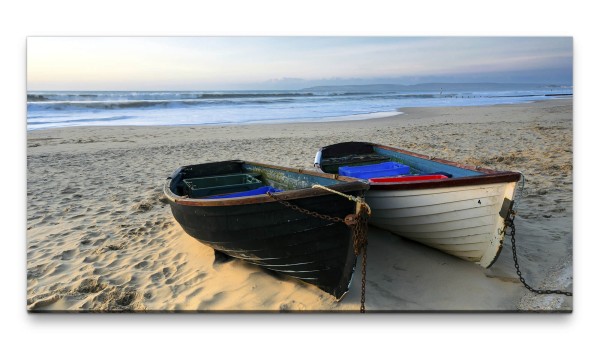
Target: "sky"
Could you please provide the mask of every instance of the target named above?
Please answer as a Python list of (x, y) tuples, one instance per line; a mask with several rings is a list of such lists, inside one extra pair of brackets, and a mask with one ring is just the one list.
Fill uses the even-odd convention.
[(85, 90), (229, 90), (252, 89), (296, 89), (321, 85), (373, 84), (382, 83), (411, 84), (426, 83), (472, 83), (483, 82), (512, 83), (547, 83), (572, 85), (573, 63), (573, 42), (571, 37), (347, 37), (333, 36), (291, 37), (276, 36), (272, 37), (27, 37), (27, 91)]

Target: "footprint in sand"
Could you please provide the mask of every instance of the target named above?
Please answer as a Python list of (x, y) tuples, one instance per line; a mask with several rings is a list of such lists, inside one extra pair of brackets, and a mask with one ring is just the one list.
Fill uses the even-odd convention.
[(200, 294), (204, 289), (204, 287), (199, 287), (195, 289), (190, 293), (186, 295), (186, 301), (190, 301), (191, 300)]
[(27, 280), (40, 277), (48, 270), (48, 267), (52, 264), (50, 263), (43, 263), (27, 270)]
[(64, 194), (73, 194), (79, 191), (75, 188), (71, 187), (68, 187), (64, 189), (59, 193)]
[(145, 260), (138, 263), (133, 267), (136, 269), (145, 269), (151, 267), (153, 267), (153, 264), (150, 263), (152, 262), (146, 261)]
[(65, 264), (61, 264), (57, 266), (47, 275), (50, 276), (59, 275), (65, 273), (69, 268), (69, 266)]
[(304, 304), (296, 302), (295, 300), (291, 300), (290, 302), (282, 303), (279, 308), (280, 311), (299, 311), (304, 310), (307, 308)]
[(97, 278), (85, 278), (79, 285), (76, 290), (79, 293), (97, 293), (101, 291), (107, 287), (108, 286), (104, 283), (100, 282), (101, 281)]
[(166, 277), (168, 277), (176, 271), (176, 268), (172, 267), (164, 267), (162, 270), (163, 275)]
[(165, 276), (164, 275), (162, 272), (157, 272), (149, 276), (149, 277), (152, 282), (157, 284), (161, 282), (161, 280), (163, 280)]
[(28, 307), (26, 308), (30, 311), (34, 311), (40, 308), (51, 305), (61, 299), (62, 295), (58, 294), (43, 294), (27, 300)]
[(61, 260), (71, 260), (74, 256), (76, 254), (76, 250), (74, 249), (70, 249), (72, 250), (67, 250), (62, 252), (61, 256)]
[(199, 310), (205, 310), (209, 309), (216, 304), (224, 300), (227, 295), (223, 292), (219, 292), (215, 294), (209, 299), (205, 300), (201, 302), (197, 308)]
[(110, 244), (112, 245), (108, 245), (102, 249), (102, 252), (113, 251), (120, 250), (124, 248), (126, 246), (123, 244)]

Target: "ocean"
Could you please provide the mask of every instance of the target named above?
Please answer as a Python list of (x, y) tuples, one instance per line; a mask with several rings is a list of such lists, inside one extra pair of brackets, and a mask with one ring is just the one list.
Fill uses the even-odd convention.
[(196, 91), (31, 91), (27, 93), (27, 131), (49, 128), (80, 126), (215, 125), (222, 124), (272, 123), (345, 120), (350, 119), (363, 119), (386, 116), (402, 107), (468, 106), (521, 103), (572, 96), (572, 86), (496, 84), (425, 84), (412, 86), (388, 85), (321, 87), (291, 90)]

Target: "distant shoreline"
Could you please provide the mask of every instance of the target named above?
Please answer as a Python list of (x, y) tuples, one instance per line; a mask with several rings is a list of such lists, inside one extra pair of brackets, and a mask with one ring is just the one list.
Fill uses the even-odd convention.
[(392, 83), (366, 84), (326, 85), (287, 89), (276, 88), (256, 89), (231, 89), (197, 90), (184, 90), (180, 89), (168, 90), (156, 90), (152, 89), (148, 90), (131, 90), (127, 89), (121, 90), (117, 89), (113, 90), (28, 90), (27, 94), (34, 93), (91, 93), (104, 92), (108, 93), (129, 92), (151, 92), (198, 93), (215, 91), (222, 92), (232, 92), (255, 91), (265, 92), (274, 91), (300, 92), (313, 91), (352, 91), (356, 90), (367, 91), (388, 91), (409, 90), (438, 91), (440, 88), (448, 90), (452, 88), (476, 87), (481, 90), (496, 88), (514, 88), (518, 87), (539, 88), (572, 88), (573, 84), (555, 82), (541, 83), (517, 83), (495, 82), (431, 82), (429, 83), (406, 84)]

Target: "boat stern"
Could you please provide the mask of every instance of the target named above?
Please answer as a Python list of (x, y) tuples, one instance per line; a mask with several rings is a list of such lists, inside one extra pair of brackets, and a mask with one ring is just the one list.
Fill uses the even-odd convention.
[(514, 202), (514, 195), (517, 182), (511, 182), (505, 184), (504, 200), (496, 218), (496, 223), (494, 228), (495, 232), (491, 233), (488, 247), (485, 250), (480, 260), (476, 263), (485, 268), (492, 266), (499, 256), (503, 247), (506, 230), (506, 226), (505, 221), (509, 214), (511, 207)]

